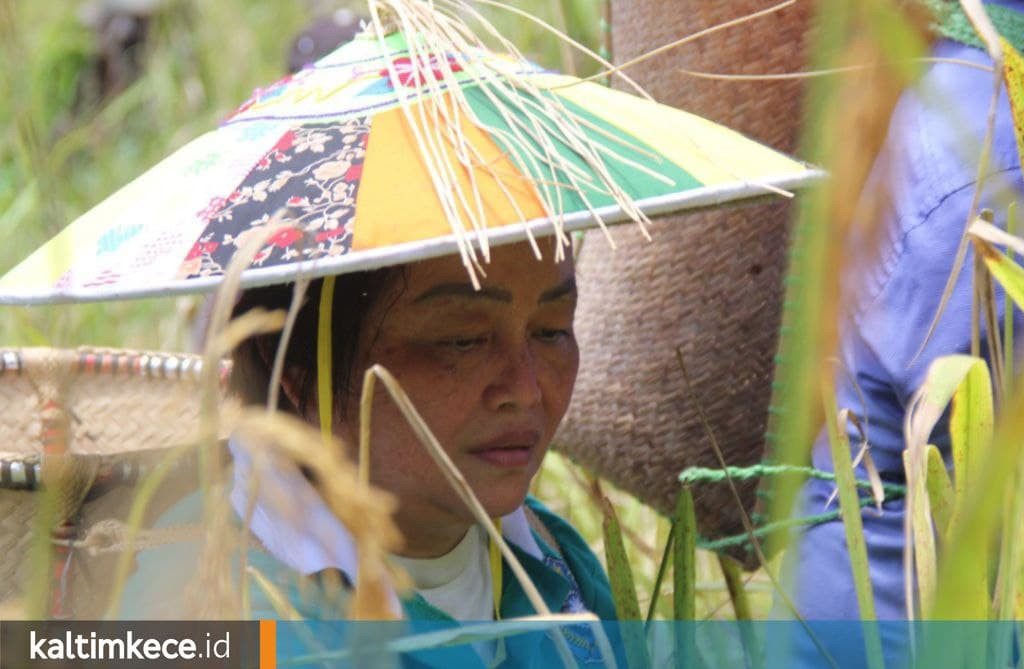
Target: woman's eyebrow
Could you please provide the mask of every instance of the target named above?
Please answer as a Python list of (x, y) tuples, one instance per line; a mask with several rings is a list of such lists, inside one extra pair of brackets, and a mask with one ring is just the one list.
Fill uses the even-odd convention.
[(567, 297), (575, 298), (577, 291), (575, 277), (570, 277), (562, 283), (557, 286), (546, 291), (538, 298), (538, 303), (554, 301)]
[(503, 289), (491, 287), (483, 287), (477, 291), (471, 284), (459, 283), (442, 283), (429, 288), (414, 299), (412, 304), (416, 304), (439, 297), (458, 297), (472, 299), (490, 299), (511, 304), (513, 298), (511, 292)]
[[(477, 290), (471, 284), (461, 283), (442, 283), (429, 288), (414, 299), (412, 304), (417, 304), (440, 297), (455, 297), (469, 299), (488, 299), (506, 303), (513, 303), (513, 296), (510, 291), (496, 287), (483, 287)], [(539, 296), (538, 303), (546, 303), (568, 297), (575, 297), (576, 291), (576, 281), (571, 277), (562, 283), (546, 291)]]

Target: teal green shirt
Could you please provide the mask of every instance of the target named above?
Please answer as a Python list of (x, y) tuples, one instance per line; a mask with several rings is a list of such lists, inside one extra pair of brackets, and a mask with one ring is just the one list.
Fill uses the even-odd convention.
[[(530, 496), (525, 503), (534, 512), (558, 546), (551, 546), (538, 532), (530, 529), (541, 550), (542, 560), (512, 544), (512, 550), (553, 614), (568, 610), (573, 600), (605, 621), (616, 618), (610, 587), (602, 565), (577, 532), (568, 523)], [(122, 615), (126, 618), (170, 619), (189, 617), (188, 588), (196, 566), (198, 543), (178, 543), (146, 550), (138, 555), (138, 568), (126, 586)], [(324, 578), (299, 575), (263, 549), (253, 547), (248, 554), (248, 564), (272, 583), (275, 591), (302, 619), (324, 621), (342, 619), (349, 594), (346, 588), (332, 590)], [(499, 645), (498, 659), (513, 660), (516, 666), (547, 666), (550, 661), (562, 665), (548, 634), (512, 635)], [(414, 593), (402, 601), (408, 633), (457, 627), (456, 621)], [(504, 620), (537, 614), (508, 565), (503, 563), (500, 617)], [(402, 658), (415, 658), (412, 665), (441, 666), (484, 666), (470, 644), (438, 650), (420, 651)], [(248, 592), (250, 616), (254, 619), (279, 619), (287, 617), (268, 592), (250, 577)], [(600, 655), (592, 632), (585, 626), (575, 625), (565, 630), (570, 649), (579, 661), (586, 663), (600, 662)], [(196, 523), (201, 511), (201, 496), (196, 492), (177, 504), (157, 522), (157, 527)], [(294, 639), (279, 639), (279, 657), (304, 655), (298, 636)], [(279, 637), (288, 630), (287, 624), (279, 626)], [(356, 625), (382, 625), (378, 623), (360, 623)]]

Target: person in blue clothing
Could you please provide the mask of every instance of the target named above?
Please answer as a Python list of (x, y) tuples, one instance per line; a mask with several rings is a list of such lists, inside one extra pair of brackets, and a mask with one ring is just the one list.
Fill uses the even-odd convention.
[[(873, 458), (884, 482), (905, 483), (903, 422), (910, 398), (922, 384), (930, 364), (939, 356), (970, 352), (973, 252), (969, 254), (936, 330), (918, 354), (937, 309), (971, 210), (978, 173), (978, 163), (993, 86), (992, 72), (946, 61), (930, 64), (921, 81), (903, 93), (893, 113), (886, 140), (869, 185), (888, 194), (875, 246), (866, 250), (862, 240), (852, 240), (851, 255), (874, 259), (853, 276), (852, 306), (841, 327), (839, 356), (842, 364), (836, 375), (837, 403), (861, 416)], [(795, 544), (795, 600), (799, 614), (814, 621), (860, 618), (842, 522), (837, 520), (808, 527)], [(862, 514), (877, 617), (885, 621), (908, 618), (903, 572), (905, 500), (897, 499), (884, 503), (880, 512), (868, 507)], [(1010, 106), (1004, 91), (999, 101), (992, 152), (979, 205), (994, 210), (998, 223), (1005, 224), (1008, 202), (1024, 203), (1024, 187)], [(933, 56), (992, 67), (986, 52), (976, 46), (945, 39), (934, 46)], [(820, 514), (835, 487), (831, 482), (810, 479), (803, 491), (803, 514)], [(820, 434), (811, 456), (816, 469), (833, 470), (826, 435)], [(936, 428), (931, 439), (950, 462), (948, 423), (945, 418)], [(900, 639), (892, 639), (885, 652), (892, 657), (901, 653)], [(998, 3), (1010, 10), (1024, 10), (1024, 2)], [(1024, 322), (1015, 309), (1015, 331), (1019, 333)], [(858, 444), (861, 436), (849, 426), (851, 444)], [(996, 290), (1002, 319), (1003, 292)], [(862, 467), (857, 477), (867, 478)]]

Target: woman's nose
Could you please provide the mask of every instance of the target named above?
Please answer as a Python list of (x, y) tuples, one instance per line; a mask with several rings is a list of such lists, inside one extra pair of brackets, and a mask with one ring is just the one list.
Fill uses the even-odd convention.
[(498, 372), (486, 392), (485, 400), (489, 408), (496, 410), (502, 410), (532, 407), (540, 403), (542, 394), (539, 377), (538, 362), (528, 343), (524, 342), (512, 349), (499, 353), (500, 358), (497, 363)]

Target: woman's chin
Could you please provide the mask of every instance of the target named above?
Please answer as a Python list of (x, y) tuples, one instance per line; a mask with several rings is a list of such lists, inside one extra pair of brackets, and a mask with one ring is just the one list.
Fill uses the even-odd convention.
[(470, 484), (487, 513), (492, 518), (504, 516), (514, 511), (523, 504), (537, 469), (538, 468), (531, 463), (524, 467), (509, 467), (505, 468), (489, 466), (465, 467), (464, 472)]
[(478, 490), (477, 494), (485, 510), (491, 518), (498, 518), (513, 512), (523, 504), (528, 491), (528, 485), (510, 485), (506, 483), (501, 485), (495, 485), (484, 491)]

